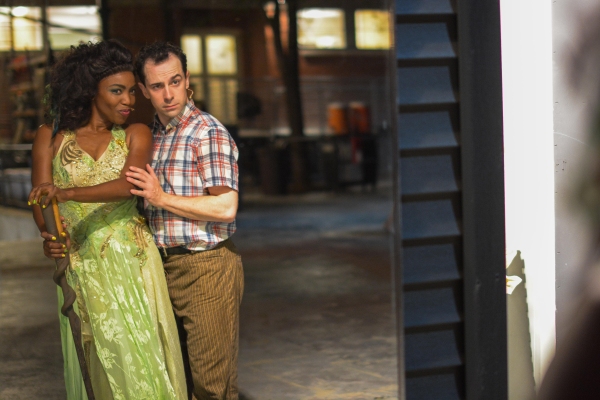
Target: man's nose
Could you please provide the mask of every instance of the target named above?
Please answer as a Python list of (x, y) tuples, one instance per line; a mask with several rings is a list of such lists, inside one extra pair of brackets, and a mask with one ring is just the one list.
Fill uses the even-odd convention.
[(165, 88), (164, 94), (165, 100), (167, 100), (168, 101), (173, 99), (173, 92), (168, 86), (166, 87)]

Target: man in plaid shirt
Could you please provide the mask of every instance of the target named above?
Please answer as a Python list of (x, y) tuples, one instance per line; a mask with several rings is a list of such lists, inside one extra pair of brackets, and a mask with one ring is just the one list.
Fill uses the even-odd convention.
[(210, 115), (196, 108), (189, 94), (189, 75), (186, 64), (186, 57), (180, 48), (167, 43), (159, 42), (143, 47), (138, 54), (135, 65), (141, 91), (153, 104), (156, 114), (152, 127), (154, 142), (152, 166), (147, 165), (145, 170), (134, 167), (127, 173), (128, 181), (137, 186), (130, 192), (144, 198), (144, 208), (157, 245), (162, 255), (170, 296), (175, 313), (183, 326), (181, 341), (187, 371), (191, 376), (190, 388), (196, 399), (238, 399), (237, 366), (239, 319), (239, 310), (243, 289), (243, 275), (241, 259), (230, 238), (235, 233), (235, 220), (238, 202), (238, 150), (230, 135), (220, 122)]

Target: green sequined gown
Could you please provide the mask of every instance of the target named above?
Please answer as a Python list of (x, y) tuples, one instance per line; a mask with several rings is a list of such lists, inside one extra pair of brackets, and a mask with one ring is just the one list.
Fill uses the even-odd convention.
[[(67, 273), (68, 282), (77, 292), (75, 308), (82, 322), (82, 338), (96, 399), (102, 400), (139, 399), (187, 399), (181, 353), (174, 317), (170, 303), (161, 259), (150, 232), (136, 208), (136, 200), (132, 198), (124, 201), (104, 203), (80, 203), (71, 201), (59, 204), (61, 214), (65, 218), (71, 238), (71, 265)], [(53, 162), (53, 180), (56, 187), (65, 188), (97, 185), (119, 177), (128, 153), (124, 132), (119, 126), (112, 130), (113, 138), (104, 154), (96, 161), (79, 147), (74, 133), (68, 131)], [(87, 399), (67, 318), (59, 314), (63, 348), (65, 380), (68, 400)], [(62, 303), (61, 291), (59, 290), (59, 308)]]

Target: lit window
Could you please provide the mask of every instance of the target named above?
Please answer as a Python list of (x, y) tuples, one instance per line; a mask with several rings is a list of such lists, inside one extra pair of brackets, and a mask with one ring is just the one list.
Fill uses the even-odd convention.
[(11, 45), (10, 32), (10, 24), (8, 12), (11, 10), (7, 7), (0, 7), (0, 51), (6, 51), (10, 50)]
[(324, 8), (301, 9), (297, 14), (298, 30), (298, 43), (300, 47), (312, 49), (342, 49), (346, 47), (345, 18), (344, 11), (340, 9)]
[(206, 35), (207, 69), (209, 74), (214, 75), (229, 75), (238, 73), (237, 72), (236, 38), (232, 35)]
[[(52, 49), (64, 49), (68, 48), (72, 45), (76, 45), (82, 42), (96, 41), (101, 39), (101, 20), (96, 6), (56, 6), (47, 8), (47, 15), (49, 24), (48, 33)], [(81, 30), (79, 32), (71, 29)]]
[[(42, 30), (40, 21), (41, 11), (40, 7), (21, 7), (12, 7), (13, 23), (13, 37), (15, 50), (40, 50), (42, 47)], [(6, 51), (11, 49), (10, 24), (10, 19), (9, 14), (12, 8), (6, 7), (0, 7), (0, 51)]]
[(237, 124), (237, 106), (236, 102), (238, 89), (238, 72), (237, 39), (235, 35), (223, 33), (199, 34), (189, 33), (181, 36), (180, 42), (183, 50), (187, 57), (187, 68), (190, 74), (190, 84), (196, 105), (209, 112), (224, 124)]
[(187, 57), (187, 68), (190, 74), (202, 74), (202, 43), (200, 35), (182, 35), (181, 40), (181, 46), (183, 50)]
[(355, 31), (356, 47), (359, 49), (389, 49), (391, 45), (389, 26), (389, 12), (382, 10), (356, 10), (355, 15)]

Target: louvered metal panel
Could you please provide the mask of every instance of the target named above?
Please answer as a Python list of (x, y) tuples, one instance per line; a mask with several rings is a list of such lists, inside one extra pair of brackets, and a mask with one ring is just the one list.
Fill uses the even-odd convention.
[(422, 399), (461, 399), (463, 396), (459, 387), (463, 384), (458, 377), (452, 373), (440, 373), (436, 375), (418, 376), (407, 382), (406, 388), (407, 398)]
[(447, 370), (451, 367), (456, 367), (462, 364), (461, 356), (463, 347), (459, 344), (460, 340), (461, 332), (455, 329), (435, 329), (412, 333), (405, 333), (405, 362), (407, 375), (418, 372), (427, 372), (428, 369), (437, 372), (440, 370)]
[(399, 59), (418, 59), (441, 58), (451, 58), (456, 57), (455, 50), (452, 45), (448, 29), (448, 24), (443, 22), (433, 22), (431, 23), (405, 23), (398, 25), (396, 30), (398, 39), (396, 43), (396, 49)]
[[(415, 285), (434, 284), (437, 282), (454, 281), (461, 279), (460, 264), (461, 266), (460, 251), (456, 244), (449, 243), (445, 244), (434, 244), (426, 246), (405, 246), (403, 250), (404, 284), (407, 288)], [(411, 308), (405, 312), (413, 312)], [(404, 323), (411, 323), (410, 319)]]
[(432, 14), (454, 14), (455, 2), (452, 0), (396, 0), (396, 14), (401, 16), (410, 15), (418, 16)]
[(455, 112), (451, 110), (426, 111), (416, 112), (403, 112), (399, 117), (399, 140), (401, 149), (406, 151), (423, 149), (428, 151), (432, 148), (458, 148), (458, 140), (456, 134), (457, 117)]
[(399, 107), (398, 123), (400, 166), (404, 291), (403, 295), (404, 325), (404, 368), (406, 376), (406, 399), (461, 399), (464, 395), (463, 357), (464, 353), (461, 254), (461, 197), (458, 110), (458, 75), (455, 38), (456, 32), (454, 8), (448, 0), (397, 0), (396, 5), (397, 102)]
[[(500, 50), (497, 2), (474, 2), (467, 0), (396, 0), (396, 93), (399, 163), (399, 187), (401, 246), (402, 293), (397, 304), (401, 305), (404, 335), (400, 340), (401, 398), (422, 400), (469, 399), (505, 399), (506, 352), (501, 350), (506, 308), (492, 303), (505, 301), (501, 286), (504, 244), (502, 239), (503, 227), (502, 173), (496, 160), (502, 157), (501, 108)], [(489, 315), (480, 302), (497, 311), (497, 315)], [(488, 324), (499, 332), (486, 333)], [(499, 338), (496, 349), (489, 338)], [(484, 128), (489, 123), (490, 135)], [(491, 174), (488, 182), (485, 173)]]
[(459, 306), (461, 303), (462, 292), (457, 285), (452, 285), (431, 289), (421, 289), (407, 290), (404, 294), (405, 318), (406, 322), (404, 325), (405, 329), (409, 330), (413, 328), (432, 327), (442, 325), (459, 323), (461, 320), (461, 311)]
[(418, 105), (448, 103), (452, 103), (456, 102), (453, 81), (457, 79), (457, 74), (456, 69), (448, 65), (443, 65), (439, 66), (403, 67), (398, 68), (398, 101), (400, 105)]
[(455, 211), (456, 207), (453, 200), (442, 200), (416, 201), (403, 202), (402, 207), (402, 232), (404, 242), (419, 239), (442, 238), (446, 238), (460, 235), (459, 224)]
[(450, 154), (430, 155), (406, 156), (401, 159), (401, 171), (403, 171), (403, 179), (401, 183), (402, 196), (435, 194), (438, 193), (453, 193), (459, 191), (459, 180), (457, 179), (458, 165), (458, 156), (451, 153)]

